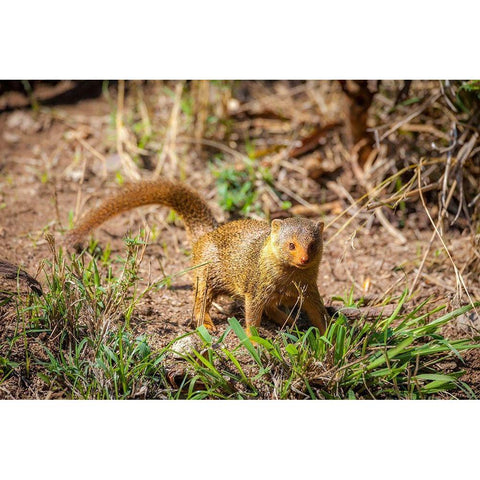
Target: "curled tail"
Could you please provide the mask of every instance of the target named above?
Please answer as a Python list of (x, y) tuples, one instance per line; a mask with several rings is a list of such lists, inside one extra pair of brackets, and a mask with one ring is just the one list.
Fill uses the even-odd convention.
[(165, 179), (160, 179), (152, 181), (142, 181), (126, 184), (116, 193), (104, 200), (100, 206), (89, 211), (79, 222), (75, 228), (67, 233), (66, 238), (67, 245), (71, 247), (79, 246), (83, 238), (91, 231), (113, 216), (137, 207), (153, 204), (160, 204), (171, 208), (179, 214), (184, 222), (191, 242), (195, 242), (200, 236), (216, 228), (217, 223), (207, 203), (195, 190), (185, 184)]

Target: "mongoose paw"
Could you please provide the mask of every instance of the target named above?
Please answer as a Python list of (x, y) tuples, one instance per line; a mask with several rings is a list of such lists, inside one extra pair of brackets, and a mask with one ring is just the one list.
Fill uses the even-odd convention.
[(216, 332), (217, 330), (216, 326), (214, 325), (212, 321), (207, 321), (205, 320), (203, 324), (208, 331), (212, 332)]
[(253, 335), (250, 329), (251, 328), (247, 326), (245, 330), (248, 338), (249, 338), (250, 341), (255, 347), (258, 343), (251, 338), (255, 335)]

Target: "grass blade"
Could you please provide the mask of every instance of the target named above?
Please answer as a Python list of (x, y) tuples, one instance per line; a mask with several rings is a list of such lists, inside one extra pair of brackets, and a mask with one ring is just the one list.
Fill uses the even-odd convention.
[(234, 332), (250, 354), (257, 364), (258, 365), (263, 368), (263, 364), (262, 363), (259, 355), (257, 351), (251, 341), (248, 337), (245, 331), (240, 324), (236, 318), (232, 317), (228, 319), (228, 322)]

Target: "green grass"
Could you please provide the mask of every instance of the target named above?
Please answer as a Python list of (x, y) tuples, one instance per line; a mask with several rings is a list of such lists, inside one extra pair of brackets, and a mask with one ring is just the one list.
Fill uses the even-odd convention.
[[(477, 341), (466, 339), (448, 340), (441, 333), (442, 327), (456, 317), (470, 310), (471, 304), (440, 316), (443, 306), (425, 312), (425, 302), (409, 312), (400, 313), (408, 291), (396, 300), (397, 307), (391, 316), (373, 321), (350, 321), (341, 314), (335, 317), (323, 337), (316, 328), (281, 330), (271, 338), (247, 337), (241, 323), (235, 318), (228, 319), (228, 325), (219, 337), (214, 337), (204, 327), (178, 338), (192, 340), (192, 347), (175, 354), (177, 338), (162, 348), (154, 348), (148, 335), (134, 335), (130, 322), (138, 303), (148, 290), (169, 285), (170, 277), (140, 290), (138, 286), (138, 268), (145, 243), (138, 239), (127, 240), (127, 257), (113, 259), (109, 253), (98, 257), (76, 256), (66, 260), (59, 251), (44, 265), (47, 281), (45, 296), (17, 303), (15, 313), (15, 329), (0, 343), (0, 387), (7, 388), (12, 377), (17, 377), (39, 393), (40, 398), (50, 392), (66, 398), (99, 399), (155, 398), (164, 399), (247, 399), (251, 398), (300, 399), (349, 399), (388, 398), (411, 399), (440, 398), (476, 398), (476, 393), (461, 378), (463, 371), (458, 366), (447, 374), (444, 365), (447, 360), (461, 366), (463, 352), (480, 347)], [(344, 299), (345, 304), (353, 303), (349, 292)]]
[(217, 191), (219, 198), (219, 204), (226, 212), (236, 212), (245, 217), (252, 212), (263, 215), (258, 192), (267, 186), (271, 188), (273, 181), (269, 169), (261, 166), (257, 161), (247, 158), (241, 168), (237, 168), (233, 166), (229, 166), (218, 159), (210, 168), (212, 173), (216, 180)]

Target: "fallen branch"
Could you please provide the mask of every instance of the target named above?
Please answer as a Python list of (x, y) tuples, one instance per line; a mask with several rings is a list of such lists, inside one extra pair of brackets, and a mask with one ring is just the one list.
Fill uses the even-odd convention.
[(341, 313), (349, 319), (353, 320), (362, 319), (369, 320), (373, 320), (377, 319), (381, 317), (388, 317), (392, 315), (397, 305), (387, 305), (376, 307), (372, 306), (358, 307), (348, 307), (332, 305), (326, 305), (327, 310), (331, 317), (337, 314)]
[(38, 295), (42, 295), (42, 289), (40, 283), (19, 267), (4, 260), (0, 260), (0, 298), (8, 297), (17, 294), (27, 294), (32, 291)]

